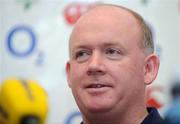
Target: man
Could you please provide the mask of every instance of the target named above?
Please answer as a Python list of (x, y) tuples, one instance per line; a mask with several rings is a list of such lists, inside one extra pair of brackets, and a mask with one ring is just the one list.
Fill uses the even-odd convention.
[(82, 124), (159, 124), (162, 120), (156, 109), (146, 108), (145, 90), (147, 85), (151, 84), (154, 79), (155, 79), (158, 72), (159, 64), (159, 59), (154, 53), (154, 47), (150, 30), (141, 17), (136, 13), (126, 8), (114, 5), (108, 5), (106, 4), (97, 6), (90, 10), (82, 16), (75, 25), (70, 37), (69, 45), (70, 59), (67, 63), (66, 68), (68, 84), (71, 89), (77, 104), (82, 114), (83, 121)]

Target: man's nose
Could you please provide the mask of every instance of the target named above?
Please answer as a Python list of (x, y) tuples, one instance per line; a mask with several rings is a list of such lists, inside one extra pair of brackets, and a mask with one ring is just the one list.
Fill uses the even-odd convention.
[(100, 53), (96, 52), (94, 52), (91, 57), (88, 64), (87, 74), (90, 75), (104, 75), (105, 73), (105, 63), (103, 62), (105, 62), (102, 55)]

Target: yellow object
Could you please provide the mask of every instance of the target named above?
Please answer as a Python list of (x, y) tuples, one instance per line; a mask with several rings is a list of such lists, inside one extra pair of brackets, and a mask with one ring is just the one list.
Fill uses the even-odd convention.
[(0, 124), (45, 124), (45, 122), (48, 110), (47, 95), (45, 91), (37, 82), (30, 80), (24, 80), (12, 79), (8, 79), (10, 80), (6, 80), (0, 84)]

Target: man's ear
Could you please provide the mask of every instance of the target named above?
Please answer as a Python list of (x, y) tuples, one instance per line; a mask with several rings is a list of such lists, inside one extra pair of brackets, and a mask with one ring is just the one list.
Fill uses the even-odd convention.
[(158, 73), (160, 63), (159, 60), (158, 56), (154, 54), (150, 54), (152, 55), (147, 56), (145, 61), (144, 70), (144, 81), (146, 85), (147, 85), (153, 82), (155, 79)]
[(70, 73), (70, 63), (69, 60), (66, 64), (66, 76), (69, 87), (71, 88)]

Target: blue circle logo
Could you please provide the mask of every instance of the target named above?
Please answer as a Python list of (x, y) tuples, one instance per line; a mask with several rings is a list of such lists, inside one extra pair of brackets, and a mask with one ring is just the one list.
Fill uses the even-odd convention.
[[(7, 39), (7, 46), (10, 53), (18, 57), (24, 57), (30, 55), (35, 48), (36, 44), (36, 38), (35, 34), (31, 28), (30, 27), (21, 25), (22, 26), (16, 26), (10, 31), (8, 36)], [(14, 46), (13, 44), (14, 42), (14, 40), (13, 40), (17, 33), (23, 33), (30, 37), (30, 44), (27, 49), (26, 49), (22, 51), (17, 50)], [(21, 42), (23, 42), (22, 40)]]

